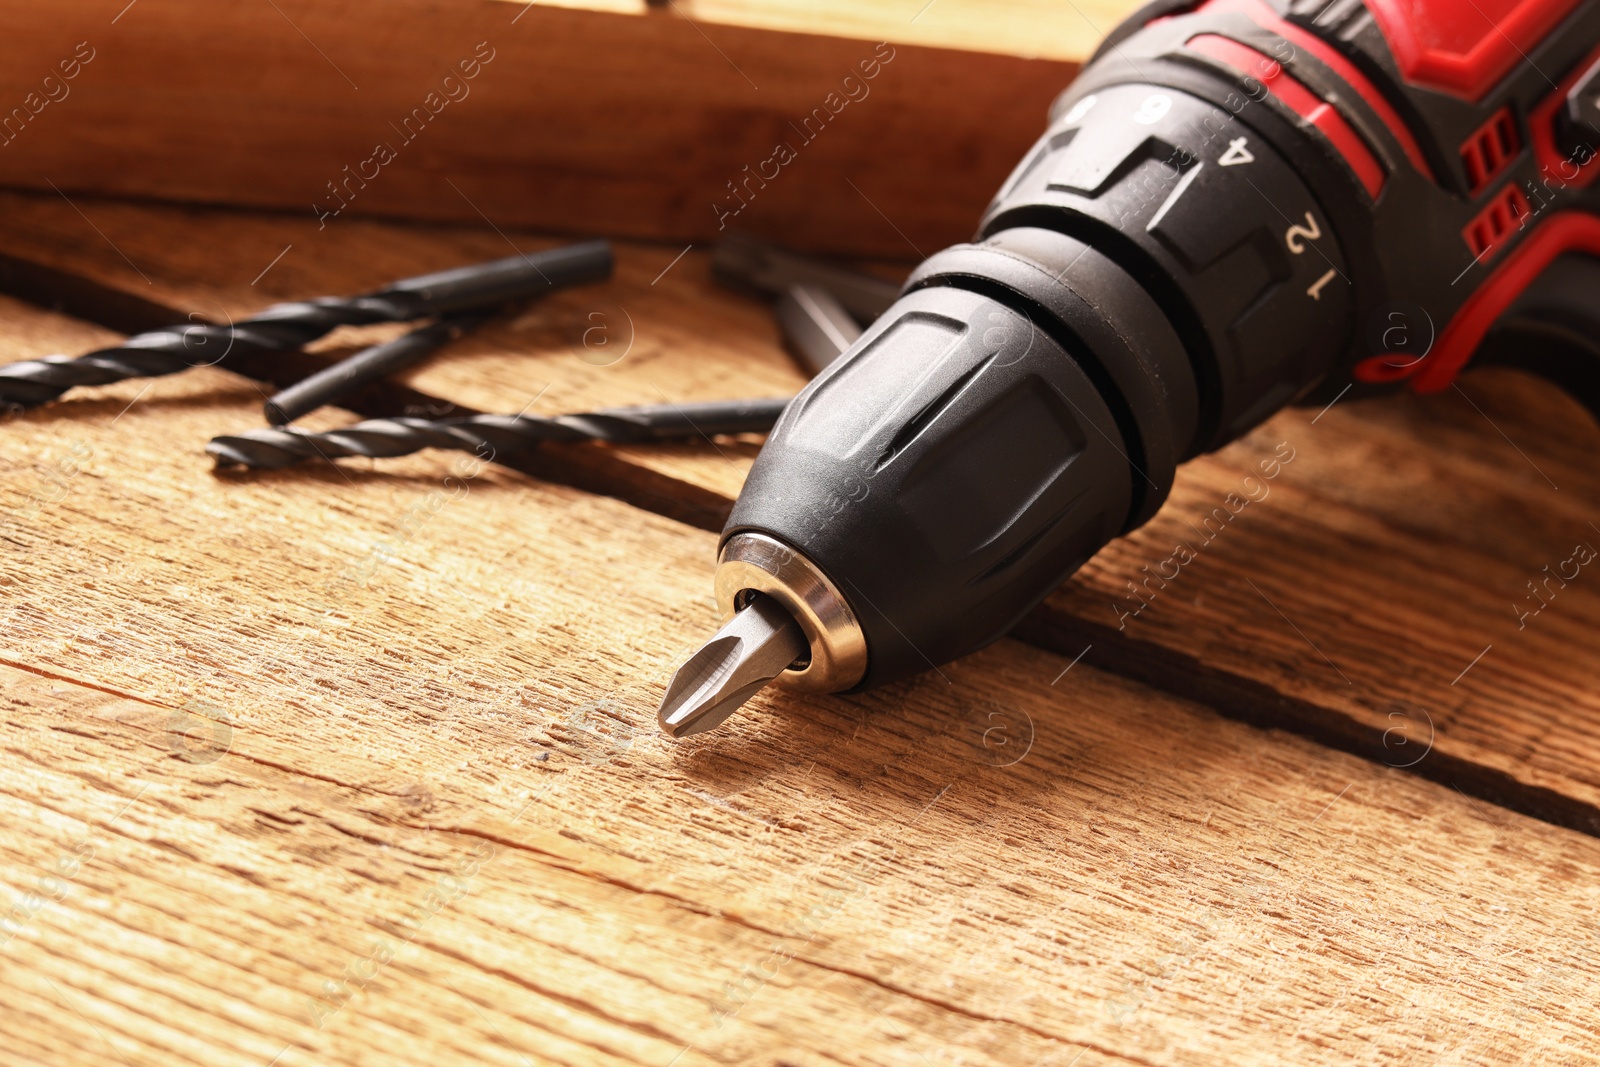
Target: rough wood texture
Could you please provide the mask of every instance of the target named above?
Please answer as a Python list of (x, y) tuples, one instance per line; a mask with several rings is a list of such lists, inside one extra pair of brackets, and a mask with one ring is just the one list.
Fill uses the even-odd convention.
[[(22, 108), (9, 129), (0, 121), (7, 184), (36, 189), (270, 207), (342, 227), (355, 215), (393, 215), (684, 241), (707, 239), (728, 222), (802, 246), (907, 258), (966, 237), (996, 186), (1042, 129), (1047, 105), (1076, 72), (1076, 63), (849, 38), (893, 19), (844, 20), (837, 28), (820, 12), (808, 33), (697, 21), (689, 5), (644, 16), (485, 0), (373, 0), (336, 4), (313, 0), (140, 0), (117, 17), (127, 0), (70, 0), (43, 8), (12, 5), (0, 18), (8, 61), (0, 75), (0, 120)], [(1011, 17), (989, 13), (1013, 38), (1042, 29), (1021, 8)], [(918, 38), (912, 8), (889, 42)], [(1064, 38), (1080, 53), (1089, 37), (1075, 30)], [(1114, 24), (1101, 3), (1095, 19)]]
[[(707, 250), (674, 248), (617, 242), (617, 277), (609, 284), (562, 291), (480, 331), (397, 380), (430, 396), (403, 400), (378, 394), (356, 408), (369, 415), (446, 411), (435, 399), (485, 411), (515, 412), (532, 400), (534, 413), (555, 414), (620, 404), (793, 394), (806, 379), (782, 346), (770, 310), (760, 301), (727, 291), (711, 281)], [(58, 197), (0, 193), (0, 249), (105, 287), (70, 306), (77, 314), (136, 330), (141, 320), (107, 304), (117, 294), (159, 304), (177, 320), (235, 321), (276, 300), (371, 289), (395, 278), (550, 246), (555, 239), (515, 234), (515, 241), (487, 226), (410, 227), (360, 220), (319, 232), (314, 222), (230, 211), (161, 208), (91, 200), (70, 204)], [(539, 473), (628, 498), (659, 511), (674, 501), (684, 509), (674, 517), (718, 529), (756, 450), (754, 442), (701, 442), (674, 447), (545, 449), (549, 462)], [(331, 360), (395, 327), (343, 330), (313, 348)], [(8, 283), (40, 303), (65, 290), (61, 278), (47, 278), (35, 286), (24, 263)]]
[[(1486, 807), (1454, 790), (1216, 714), (1011, 641), (927, 678), (857, 699), (765, 695), (734, 729), (678, 745), (659, 738), (648, 721), (656, 686), (712, 613), (703, 596), (713, 536), (620, 504), (487, 467), (449, 483), (437, 458), (224, 482), (172, 448), (251, 419), (258, 394), (234, 376), (202, 371), (27, 414), (0, 427), (4, 629), (0, 873), (11, 909), (0, 952), (0, 1059), (20, 1064), (756, 1063), (1108, 1064), (1590, 1061), (1600, 1050), (1592, 1012), (1600, 976), (1587, 935), (1600, 917), (1600, 841)], [(3, 302), (7, 359), (100, 342), (105, 333)]]
[[(1600, 663), (1592, 636), (1600, 622), (1600, 591), (1583, 560), (1600, 547), (1590, 502), (1600, 496), (1592, 455), (1600, 437), (1588, 415), (1552, 386), (1508, 371), (1467, 374), (1460, 389), (1425, 399), (1410, 397), (1286, 413), (1217, 456), (1189, 466), (1171, 503), (1150, 525), (1102, 553), (1030, 621), (1029, 636), (1060, 648), (1097, 644), (1091, 660), (1192, 695), (1250, 709), (1251, 717), (1282, 724), (1599, 835)], [(1283, 441), (1295, 452), (1264, 498), (1225, 523), (1212, 515), (1230, 493), (1247, 494), (1242, 480)], [(1193, 545), (1197, 558), (1166, 585), (1143, 582), (1180, 544)]]
[[(1585, 415), (1559, 392), (1506, 371), (1467, 376), (1463, 392), (1284, 413), (1245, 441), (1185, 466), (1167, 508), (1146, 528), (1108, 548), (1021, 628), (1018, 635), (1073, 657), (1092, 644), (1086, 660), (1265, 724), (1282, 726), (1570, 827), (1600, 834), (1600, 663), (1590, 639), (1600, 606), (1585, 570), (1565, 587), (1542, 585), (1582, 541), (1600, 543), (1583, 502), (1600, 494), (1591, 459), (1596, 430)], [(629, 308), (651, 362), (630, 357), (608, 368), (590, 367), (561, 345), (559, 327), (487, 334), (414, 373), (408, 380), (431, 395), (501, 411), (549, 380), (551, 410), (672, 396), (774, 395), (801, 384), (763, 308), (711, 286), (694, 251), (651, 287), (666, 250), (623, 249), (617, 284), (557, 297), (549, 306), (581, 322), (589, 304)], [(175, 306), (240, 313), (267, 301), (246, 284), (223, 285), (202, 248), (243, 249), (228, 278), (243, 278), (274, 253), (276, 222), (233, 213), (85, 204), (97, 224), (153, 279), (148, 287), (69, 206), (40, 197), (2, 198), (6, 246), (130, 291), (156, 291)], [(450, 230), (371, 224), (304, 260), (284, 259), (256, 288), (275, 282), (279, 297), (340, 288), (340, 276), (373, 285), (387, 274), (494, 253), (493, 239)], [(673, 493), (695, 504), (677, 515), (714, 529), (748, 468), (752, 445), (619, 450), (613, 465), (582, 483), (650, 507)], [(1296, 456), (1234, 520), (1203, 524), (1282, 441)], [(1198, 548), (1165, 590), (1155, 580), (1142, 595), (1150, 605), (1117, 627), (1138, 604), (1125, 587), (1168, 559), (1179, 539)], [(1551, 604), (1520, 627), (1514, 605), (1532, 608), (1531, 579)], [(671, 479), (649, 496), (648, 478)], [(1201, 529), (1224, 529), (1206, 544)]]

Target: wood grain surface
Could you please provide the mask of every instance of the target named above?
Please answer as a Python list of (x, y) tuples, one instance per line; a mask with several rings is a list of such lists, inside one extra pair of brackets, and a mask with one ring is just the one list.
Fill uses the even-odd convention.
[[(1466, 374), (1458, 388), (1428, 399), (1411, 396), (1285, 413), (1221, 453), (1186, 467), (1172, 502), (1144, 529), (1112, 545), (1060, 591), (1030, 623), (1030, 637), (1064, 649), (1098, 641), (1099, 663), (1189, 694), (1250, 707), (1252, 717), (1287, 725), (1591, 833), (1600, 833), (1600, 688), (1594, 629), (1600, 622), (1600, 585), (1583, 562), (1600, 544), (1599, 483), (1592, 459), (1600, 437), (1590, 416), (1554, 387), (1513, 371), (1487, 370)], [(1286, 441), (1295, 457), (1267, 487), (1269, 494), (1224, 524), (1212, 515), (1265, 458)], [(1167, 585), (1143, 582), (1180, 544), (1193, 545), (1198, 558)]]
[(694, 4), (603, 11), (496, 0), (273, 0), (62, 0), (47, 7), (12, 5), (0, 14), (8, 61), (0, 72), (0, 118), (21, 113), (0, 131), (5, 184), (43, 190), (268, 207), (339, 228), (356, 216), (393, 215), (677, 241), (705, 240), (731, 224), (803, 247), (908, 258), (967, 236), (993, 191), (1044, 127), (1046, 108), (1077, 71), (1076, 61), (998, 53), (1032, 37), (1027, 54), (1081, 57), (1131, 0), (1062, 7), (1044, 22), (1038, 2), (999, 11), (959, 2), (948, 12), (905, 4), (862, 17), (844, 13), (867, 5), (789, 6), (765, 16), (752, 4), (724, 4), (702, 16)]
[[(1600, 664), (1591, 639), (1600, 605), (1584, 568), (1572, 582), (1544, 584), (1580, 543), (1600, 545), (1591, 502), (1600, 492), (1591, 458), (1597, 433), (1587, 415), (1554, 388), (1503, 370), (1469, 373), (1460, 391), (1285, 412), (1242, 441), (1182, 468), (1171, 501), (1149, 526), (1109, 546), (1018, 629), (1024, 639), (1107, 668), (1261, 724), (1282, 727), (1562, 825), (1600, 834), (1600, 703), (1595, 696)], [(762, 307), (710, 284), (703, 252), (693, 250), (657, 279), (675, 252), (650, 246), (622, 246), (616, 282), (557, 295), (515, 323), (483, 333), (407, 376), (410, 384), (432, 396), (491, 410), (514, 410), (550, 382), (537, 410), (553, 412), (617, 402), (780, 394), (803, 384)], [(175, 308), (238, 316), (274, 298), (370, 286), (396, 274), (498, 254), (507, 245), (491, 232), (372, 223), (285, 258), (253, 287), (244, 282), (297, 233), (276, 220), (223, 211), (187, 211), (85, 201), (93, 226), (59, 198), (1, 197), (5, 246), (125, 292), (152, 292)], [(606, 451), (616, 463), (586, 472), (582, 484), (660, 511), (663, 498), (693, 501), (676, 516), (716, 530), (755, 453), (753, 443), (722, 443)], [(637, 350), (606, 368), (585, 363), (562, 324), (585, 323), (592, 308), (627, 309)], [(1195, 558), (1168, 583), (1152, 579), (1179, 544), (1194, 545)], [(1232, 516), (1224, 501), (1254, 474), (1260, 498)], [(1282, 445), (1294, 456), (1268, 480), (1257, 465)], [(238, 262), (219, 271), (206, 248), (232, 249)], [(148, 286), (112, 242), (150, 278)]]
[[(3, 687), (0, 874), (11, 909), (0, 923), (0, 1060), (20, 1064), (794, 1064), (1577, 1063), (1595, 1058), (1600, 840), (1493, 807), (1453, 789), (1180, 700), (1010, 639), (930, 676), (855, 698), (765, 694), (729, 729), (677, 744), (653, 731), (654, 698), (677, 656), (713, 622), (706, 591), (714, 536), (610, 499), (439, 456), (232, 480), (215, 476), (183, 446), (253, 419), (260, 394), (238, 376), (203, 370), (150, 383), (124, 383), (16, 417), (0, 427)], [(108, 342), (106, 331), (2, 301), (0, 351), (15, 359)]]
[[(807, 379), (782, 344), (770, 310), (761, 300), (730, 292), (710, 280), (709, 249), (616, 242), (616, 278), (610, 284), (560, 291), (492, 324), (396, 380), (427, 394), (395, 409), (392, 397), (374, 395), (370, 415), (446, 413), (447, 402), (486, 411), (561, 414), (614, 405), (793, 394)], [(157, 304), (176, 320), (235, 321), (275, 301), (369, 290), (401, 277), (550, 247), (559, 239), (506, 234), (487, 225), (415, 227), (361, 220), (323, 231), (305, 220), (224, 210), (171, 208), (0, 192), (0, 239), (9, 255), (60, 270), (119, 294)], [(718, 529), (756, 451), (755, 440), (646, 447), (545, 449), (558, 459), (541, 472), (663, 509), (670, 500), (687, 506), (677, 517)], [(311, 348), (331, 360), (402, 327), (341, 329)], [(115, 318), (104, 293), (94, 293), (77, 310), (80, 316)], [(44, 301), (61, 286), (52, 278), (36, 296)], [(244, 425), (261, 423), (255, 412)]]

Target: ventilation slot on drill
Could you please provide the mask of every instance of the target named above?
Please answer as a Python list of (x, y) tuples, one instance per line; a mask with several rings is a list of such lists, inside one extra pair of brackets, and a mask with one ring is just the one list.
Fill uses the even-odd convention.
[(874, 473), (880, 472), (914, 440), (940, 414), (947, 409), (959, 394), (965, 389), (969, 382), (994, 361), (995, 353), (964, 373), (937, 398), (912, 417), (884, 449), (873, 468)]
[(1464, 238), (1475, 259), (1487, 257), (1500, 247), (1514, 230), (1521, 226), (1530, 213), (1530, 204), (1519, 188), (1513, 185), (1505, 188), (1463, 231)]
[(1521, 142), (1511, 110), (1508, 106), (1502, 108), (1461, 146), (1460, 152), (1471, 196), (1476, 197), (1513, 162), (1521, 150)]

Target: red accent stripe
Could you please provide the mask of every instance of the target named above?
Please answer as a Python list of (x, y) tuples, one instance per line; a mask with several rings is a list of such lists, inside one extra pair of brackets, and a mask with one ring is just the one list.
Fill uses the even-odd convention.
[(1386, 180), (1386, 172), (1369, 148), (1338, 111), (1285, 72), (1281, 64), (1252, 48), (1216, 34), (1201, 34), (1185, 42), (1188, 49), (1221, 62), (1257, 79), (1284, 103), (1311, 125), (1316, 127), (1345, 160), (1374, 201), (1380, 196)]
[(1600, 255), (1600, 217), (1581, 212), (1566, 212), (1553, 216), (1536, 228), (1484, 282), (1444, 329), (1432, 350), (1422, 361), (1398, 367), (1387, 362), (1392, 356), (1374, 356), (1360, 362), (1354, 376), (1362, 382), (1391, 382), (1415, 374), (1414, 389), (1420, 393), (1436, 392), (1449, 386), (1502, 314), (1557, 257), (1572, 252)]
[(1208, 12), (1239, 13), (1248, 17), (1260, 27), (1281, 37), (1309, 53), (1345, 81), (1389, 129), (1415, 170), (1432, 181), (1436, 179), (1409, 127), (1377, 88), (1344, 56), (1322, 39), (1281, 18), (1264, 0), (1209, 0), (1198, 10)]
[(1470, 136), (1459, 149), (1469, 184), (1469, 194), (1475, 198), (1481, 193), (1515, 161), (1521, 150), (1520, 138), (1509, 106), (1503, 106)]
[(1514, 230), (1521, 229), (1532, 212), (1527, 198), (1516, 185), (1508, 183), (1462, 231), (1464, 241), (1475, 258), (1486, 262), (1494, 258), (1504, 243), (1501, 238), (1508, 238)]
[(1559, 22), (1577, 8), (1579, 0), (1432, 0), (1365, 0), (1408, 83), (1434, 89), (1471, 101), (1478, 101), (1512, 70)]

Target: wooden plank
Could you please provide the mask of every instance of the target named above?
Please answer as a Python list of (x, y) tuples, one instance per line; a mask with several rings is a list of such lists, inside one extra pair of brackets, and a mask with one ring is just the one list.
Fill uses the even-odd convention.
[[(711, 281), (708, 252), (617, 242), (617, 275), (611, 283), (560, 292), (464, 340), (397, 380), (429, 397), (376, 396), (355, 408), (369, 415), (446, 411), (434, 398), (477, 410), (515, 412), (532, 400), (535, 414), (555, 414), (625, 404), (793, 394), (807, 379), (782, 346), (772, 314), (762, 302), (732, 293)], [(84, 200), (75, 206), (53, 196), (0, 193), (0, 247), (10, 254), (159, 306), (131, 319), (99, 292), (76, 303), (76, 314), (110, 319), (130, 331), (166, 307), (174, 320), (237, 321), (273, 301), (363, 291), (399, 277), (551, 246), (558, 240), (515, 233), (515, 241), (481, 223), (470, 227), (411, 227), (361, 220), (320, 232), (312, 221), (268, 215)], [(551, 460), (536, 473), (629, 499), (661, 512), (676, 500), (679, 519), (718, 529), (757, 449), (755, 440), (599, 450), (546, 448)], [(311, 348), (329, 360), (399, 328), (375, 327), (341, 331)], [(62, 278), (49, 278), (30, 291), (20, 269), (8, 283), (41, 303), (64, 288)], [(288, 381), (310, 371), (289, 366)]]
[[(1019, 635), (1073, 657), (1090, 645), (1089, 662), (1437, 779), (1562, 825), (1600, 833), (1594, 652), (1587, 636), (1600, 608), (1581, 576), (1521, 629), (1512, 605), (1535, 606), (1526, 585), (1570, 558), (1575, 544), (1597, 537), (1581, 504), (1597, 490), (1589, 458), (1592, 424), (1568, 399), (1502, 371), (1469, 374), (1463, 394), (1336, 405), (1331, 411), (1286, 412), (1239, 444), (1185, 466), (1167, 509), (1145, 529), (1112, 545), (1025, 623)], [(643, 278), (667, 253), (624, 250), (620, 282), (593, 295), (639, 309), (640, 335), (659, 338), (659, 357), (644, 366), (630, 360), (597, 371), (566, 354), (534, 359), (542, 380), (563, 368), (555, 410), (619, 400), (766, 393), (800, 383), (761, 309), (710, 286), (693, 251), (652, 288)], [(282, 239), (277, 220), (106, 204), (94, 206), (94, 218), (156, 281), (145, 284), (66, 206), (20, 197), (1, 201), (7, 244), (127, 289), (156, 290), (178, 307), (253, 307), (239, 285), (229, 296), (190, 249), (219, 234), (250, 252), (232, 272), (241, 278)], [(712, 529), (741, 483), (753, 446), (626, 450), (605, 476), (615, 494), (649, 504), (636, 490), (638, 471), (673, 479), (660, 495), (698, 486), (700, 524)], [(376, 225), (324, 257), (305, 259), (278, 281), (283, 296), (337, 288), (344, 273), (375, 285), (382, 277), (373, 264), (405, 246), (407, 270), (469, 250), (446, 232)], [(527, 343), (513, 330), (500, 355), (441, 358), (409, 378), (431, 394), (486, 408), (529, 390)], [(1263, 486), (1271, 493), (1202, 547), (1166, 592), (1152, 582), (1150, 606), (1120, 628), (1130, 579), (1141, 582), (1211, 515), (1283, 441), (1296, 457)], [(686, 368), (702, 358), (715, 360), (708, 375)]]
[[(1046, 0), (1008, 0), (1004, 4), (975, 0), (891, 0), (867, 5), (841, 0), (674, 0), (678, 13), (708, 27), (741, 26), (805, 34), (823, 33), (867, 41), (881, 40), (1019, 56), (1044, 57), (1079, 63), (1091, 54), (1105, 36), (1139, 5), (1125, 0), (1085, 0), (1066, 6)], [(651, 8), (641, 0), (533, 0), (558, 6), (633, 15), (674, 13)]]
[[(704, 26), (690, 18), (508, 4), (497, 0), (366, 0), (362, 3), (142, 0), (118, 17), (121, 1), (69, 0), (44, 10), (16, 7), (0, 15), (9, 61), (0, 73), (0, 139), (6, 148), (6, 184), (42, 190), (269, 207), (341, 227), (357, 214), (519, 225), (683, 242), (707, 240), (730, 224), (802, 247), (907, 258), (965, 237), (1005, 175), (1042, 131), (1047, 104), (1072, 79), (1077, 63), (888, 42), (733, 25)], [(870, 20), (840, 27), (846, 33), (880, 24)], [(1065, 37), (1078, 52), (1085, 37), (1076, 31)]]
[[(712, 536), (616, 503), (485, 467), (454, 497), (437, 463), (418, 457), (371, 471), (298, 471), (240, 483), (216, 479), (172, 450), (245, 419), (257, 397), (235, 378), (203, 370), (149, 387), (111, 386), (98, 404), (37, 409), (4, 426), (0, 511), (5, 517), (0, 866), (13, 925), (0, 952), (4, 1059), (117, 1064), (488, 1063), (1339, 1063), (1380, 1058), (1502, 1063), (1592, 1058), (1600, 1039), (1590, 1012), (1600, 979), (1587, 939), (1600, 900), (1600, 841), (1486, 807), (1444, 787), (1217, 715), (1010, 640), (931, 677), (858, 698), (764, 695), (735, 728), (679, 744), (658, 737), (647, 720), (663, 675), (713, 614), (702, 596)], [(8, 359), (97, 340), (85, 327), (7, 304), (0, 307)]]
[[(1172, 502), (1149, 526), (1103, 552), (1029, 621), (1028, 635), (1048, 645), (1074, 649), (1095, 642), (1090, 661), (1233, 704), (1331, 741), (1591, 833), (1600, 833), (1600, 716), (1593, 628), (1600, 620), (1600, 596), (1580, 564), (1600, 541), (1584, 502), (1600, 491), (1591, 459), (1595, 431), (1591, 418), (1555, 388), (1512, 371), (1469, 373), (1459, 391), (1286, 413), (1216, 457), (1190, 466)], [(1251, 472), (1267, 495), (1225, 523), (1212, 514)], [(1142, 583), (1181, 543), (1196, 554), (1164, 590), (1159, 579), (1130, 597), (1127, 582)], [(1285, 441), (1296, 457), (1269, 483), (1254, 466)], [(1544, 582), (1559, 569), (1575, 580)]]

